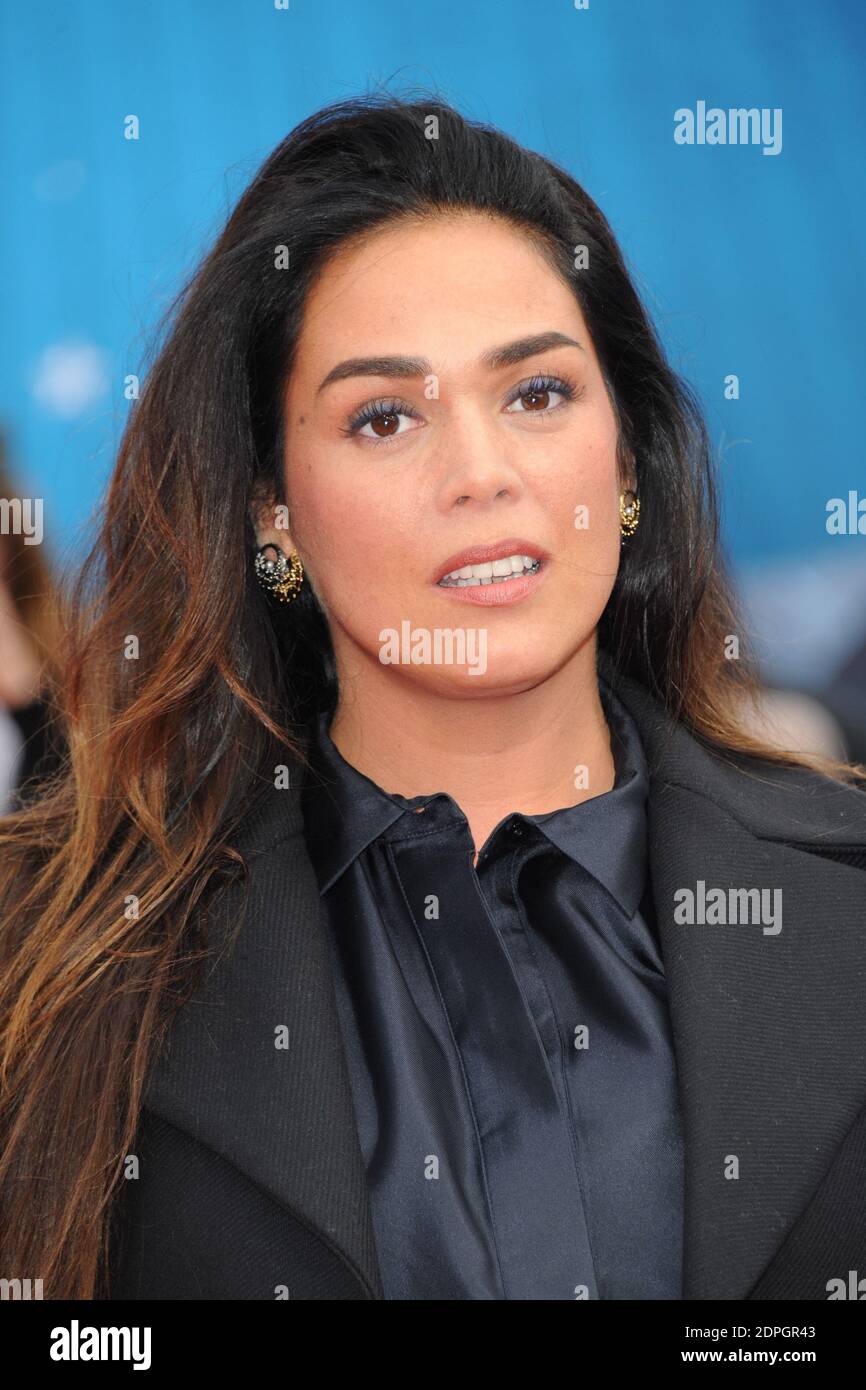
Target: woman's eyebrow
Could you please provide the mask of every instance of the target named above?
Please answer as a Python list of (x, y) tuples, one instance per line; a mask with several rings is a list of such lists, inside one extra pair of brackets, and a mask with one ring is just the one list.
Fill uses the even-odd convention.
[[(331, 369), (320, 384), (316, 394), (335, 382), (358, 376), (381, 376), (403, 378), (433, 375), (433, 366), (427, 359), (398, 355), (346, 359)], [(491, 370), (514, 364), (555, 347), (570, 346), (586, 351), (578, 341), (558, 331), (546, 332), (524, 337), (484, 352), (480, 359), (480, 363)]]

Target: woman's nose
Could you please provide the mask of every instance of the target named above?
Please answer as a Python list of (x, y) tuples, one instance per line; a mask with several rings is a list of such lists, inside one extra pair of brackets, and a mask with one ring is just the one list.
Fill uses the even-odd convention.
[(446, 458), (441, 491), (441, 502), (445, 509), (472, 501), (482, 505), (502, 497), (517, 498), (522, 487), (520, 475), (513, 463), (508, 459), (503, 440), (493, 432), (479, 427), (474, 429), (462, 429), (445, 444)]

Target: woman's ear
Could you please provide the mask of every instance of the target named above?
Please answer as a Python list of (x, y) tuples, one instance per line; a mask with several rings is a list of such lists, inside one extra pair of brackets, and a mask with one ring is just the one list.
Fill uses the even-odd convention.
[(249, 508), (250, 517), (256, 536), (256, 543), (258, 548), (271, 544), (283, 550), (288, 557), (294, 548), (288, 522), (288, 506), (276, 502), (273, 495), (262, 490), (254, 491)]

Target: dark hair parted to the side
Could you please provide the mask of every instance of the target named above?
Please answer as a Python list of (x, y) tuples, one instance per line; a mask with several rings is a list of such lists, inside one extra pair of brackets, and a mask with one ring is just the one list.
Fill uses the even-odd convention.
[[(669, 368), (601, 210), (566, 172), (487, 125), (471, 122), (441, 100), (377, 94), (335, 104), (304, 120), (271, 154), (241, 198), (212, 250), (165, 317), (169, 330), (130, 416), (103, 508), (97, 538), (80, 571), (64, 585), (64, 669), (52, 693), (69, 746), (69, 766), (0, 826), (0, 1270), (43, 1278), (46, 1298), (87, 1298), (104, 1290), (111, 1206), (123, 1183), (123, 1157), (133, 1148), (144, 1080), (173, 1012), (186, 998), (207, 950), (207, 912), (230, 881), (246, 872), (232, 838), (275, 764), (302, 760), (303, 728), (313, 710), (334, 706), (337, 685), (327, 625), (307, 584), (298, 601), (279, 610), (254, 577), (251, 502), (262, 493), (283, 501), (281, 403), (308, 291), (331, 253), (393, 221), (475, 209), (506, 220), (529, 235), (572, 290), (587, 321), (620, 427), (620, 463), (635, 459), (642, 521), (629, 543), (597, 636), (619, 669), (643, 681), (672, 714), (712, 748), (813, 767), (839, 779), (866, 777), (866, 770), (770, 748), (746, 733), (739, 711), (758, 684), (747, 659), (725, 660), (725, 635), (742, 632), (719, 555), (717, 505), (704, 424), (693, 397)], [(575, 270), (576, 247), (587, 247), (588, 266)], [(287, 248), (289, 269), (278, 268), (281, 247)]]

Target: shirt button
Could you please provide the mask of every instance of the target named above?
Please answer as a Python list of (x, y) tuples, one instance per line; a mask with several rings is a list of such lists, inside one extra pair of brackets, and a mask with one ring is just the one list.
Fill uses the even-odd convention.
[(510, 825), (511, 834), (516, 837), (522, 836), (523, 832), (523, 828), (522, 823), (513, 819)]

